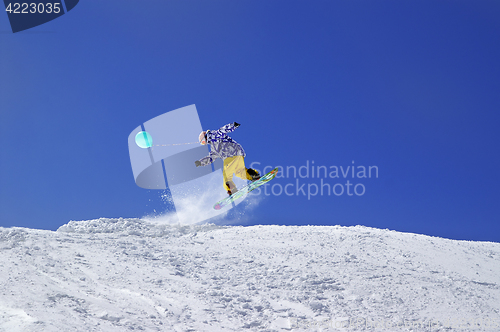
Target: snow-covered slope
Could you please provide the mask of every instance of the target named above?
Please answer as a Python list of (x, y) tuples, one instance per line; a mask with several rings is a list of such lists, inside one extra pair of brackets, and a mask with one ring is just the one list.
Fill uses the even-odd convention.
[(177, 226), (155, 225), (139, 219), (101, 219), (88, 221), (71, 222), (55, 232), (20, 228), (0, 228), (0, 331), (246, 331), (500, 331), (500, 243), (457, 241), (406, 233), (362, 227), (274, 226), (224, 227), (212, 225), (194, 226)]

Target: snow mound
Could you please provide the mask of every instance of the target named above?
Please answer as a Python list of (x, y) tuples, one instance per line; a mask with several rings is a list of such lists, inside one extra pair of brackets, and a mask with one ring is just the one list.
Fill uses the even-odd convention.
[(84, 221), (72, 221), (58, 228), (57, 232), (66, 233), (94, 234), (103, 233), (112, 233), (124, 236), (132, 235), (150, 237), (161, 237), (180, 236), (185, 234), (211, 230), (214, 229), (223, 228), (223, 226), (217, 226), (212, 224), (198, 225), (186, 225), (154, 224), (142, 219), (134, 218), (101, 218), (97, 219)]
[(26, 231), (20, 228), (16, 228), (6, 229), (0, 228), (0, 248), (3, 249), (9, 249), (13, 248), (23, 241), (25, 241), (26, 235)]

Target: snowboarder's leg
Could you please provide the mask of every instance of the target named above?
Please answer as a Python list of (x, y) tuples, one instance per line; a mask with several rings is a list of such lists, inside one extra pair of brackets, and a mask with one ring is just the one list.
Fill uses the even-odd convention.
[(232, 165), (232, 167), (236, 176), (244, 180), (247, 180), (247, 169), (246, 169), (243, 156), (235, 156)]
[(237, 190), (236, 186), (232, 180), (233, 176), (233, 173), (235, 173), (235, 157), (230, 157), (225, 159), (224, 158), (223, 175), (223, 181), (225, 190), (227, 191), (229, 195), (234, 194)]
[(244, 157), (242, 156), (235, 156), (231, 164), (231, 167), (234, 171), (235, 175), (244, 180), (256, 181), (260, 178), (260, 174), (255, 170), (251, 168), (247, 169), (245, 166)]

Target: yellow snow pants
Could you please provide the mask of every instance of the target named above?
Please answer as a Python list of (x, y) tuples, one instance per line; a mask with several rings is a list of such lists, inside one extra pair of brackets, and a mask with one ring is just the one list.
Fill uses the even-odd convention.
[(244, 163), (244, 156), (234, 156), (224, 159), (223, 171), (224, 187), (226, 191), (231, 190), (227, 184), (227, 182), (232, 182), (233, 174), (240, 178), (244, 180), (252, 180), (252, 177), (247, 173), (247, 169)]

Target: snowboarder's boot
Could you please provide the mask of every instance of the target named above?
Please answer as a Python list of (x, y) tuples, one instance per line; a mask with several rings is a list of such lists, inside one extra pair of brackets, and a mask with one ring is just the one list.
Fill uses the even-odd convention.
[(253, 182), (260, 179), (261, 176), (260, 175), (257, 171), (251, 168), (247, 169), (247, 178), (251, 181)]
[(226, 186), (230, 189), (228, 190), (227, 191), (228, 195), (230, 196), (238, 191), (238, 190), (235, 185), (233, 181), (228, 181), (227, 183), (226, 181)]

